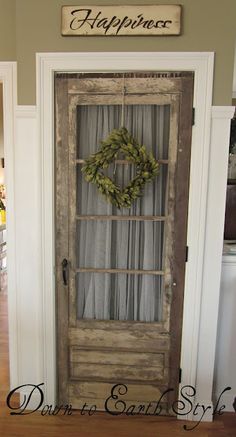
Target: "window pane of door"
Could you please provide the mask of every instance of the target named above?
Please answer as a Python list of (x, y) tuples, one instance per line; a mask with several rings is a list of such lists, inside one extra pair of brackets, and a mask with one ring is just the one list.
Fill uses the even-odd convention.
[[(144, 189), (144, 195), (134, 203), (130, 209), (124, 208), (120, 210), (108, 203), (98, 192), (95, 186), (84, 181), (81, 171), (81, 164), (77, 165), (77, 213), (83, 215), (164, 215), (165, 209), (165, 196), (168, 170), (165, 164), (160, 165), (160, 169), (158, 177), (151, 183), (146, 185)], [(139, 143), (145, 145), (148, 151), (152, 151), (155, 158), (161, 160), (168, 160), (169, 135), (170, 109), (169, 105), (130, 105), (125, 107), (125, 125)], [(92, 154), (97, 152), (100, 142), (108, 136), (112, 129), (120, 127), (122, 107), (118, 105), (88, 105), (88, 106), (77, 106), (77, 158), (83, 160)], [(116, 166), (116, 170), (114, 175), (115, 166), (111, 164), (105, 173), (123, 187), (135, 176), (136, 172), (135, 165), (125, 164)]]
[(163, 238), (164, 222), (140, 221), (128, 221), (85, 220), (77, 222), (77, 268), (92, 268), (115, 269), (162, 270), (162, 260)]
[(161, 321), (162, 313), (162, 284), (163, 280), (161, 276), (151, 275), (117, 274), (85, 273), (77, 273), (77, 280), (78, 297), (77, 306), (77, 319), (119, 320), (124, 321), (135, 321), (150, 322)]
[[(96, 269), (112, 269), (139, 270), (139, 274), (111, 273), (100, 272), (86, 273), (77, 273), (78, 318), (121, 320), (157, 321), (161, 320), (162, 308), (162, 277), (155, 274), (145, 274), (145, 270), (162, 272), (163, 264), (162, 260), (165, 223), (164, 218), (165, 214), (168, 168), (168, 164), (161, 165), (159, 174), (154, 181), (146, 185), (143, 196), (134, 203), (130, 209), (118, 209), (108, 203), (93, 184), (84, 181), (81, 171), (81, 161), (92, 154), (97, 152), (101, 140), (105, 139), (112, 130), (120, 127), (122, 107), (118, 105), (85, 105), (77, 107), (77, 157), (79, 161), (77, 167), (77, 214), (84, 216), (94, 215), (133, 216), (159, 216), (161, 221), (121, 220), (82, 220), (78, 220), (76, 241), (77, 253), (77, 270), (89, 268)], [(125, 125), (140, 144), (144, 144), (154, 155), (157, 159), (168, 160), (170, 109), (170, 105), (130, 105), (125, 107)], [(135, 175), (136, 170), (134, 164), (112, 164), (107, 170), (106, 174), (115, 180), (121, 187), (125, 187)]]

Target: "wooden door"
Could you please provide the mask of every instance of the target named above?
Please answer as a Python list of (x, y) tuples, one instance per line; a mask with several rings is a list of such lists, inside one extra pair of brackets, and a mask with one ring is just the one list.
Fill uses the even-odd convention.
[[(110, 396), (112, 387), (118, 384), (115, 395), (126, 404), (126, 408), (141, 404), (140, 411), (152, 401), (158, 400), (163, 392), (169, 388), (174, 389), (162, 398), (163, 411), (167, 413), (178, 392), (183, 298), (185, 268), (192, 116), (193, 73), (172, 73), (55, 74), (55, 114), (56, 260), (57, 349), (58, 365), (58, 402), (72, 404), (74, 408), (81, 409), (86, 402), (86, 409), (95, 404), (98, 410), (105, 410), (105, 400)], [(122, 110), (129, 108), (129, 124), (132, 131), (132, 113), (153, 114), (142, 118), (145, 134), (141, 140), (150, 148), (148, 132), (158, 130), (158, 141), (165, 143), (162, 154), (156, 146), (154, 152), (161, 168), (156, 181), (151, 183), (152, 201), (146, 209), (142, 206), (146, 201), (146, 193), (131, 210), (108, 208), (105, 201), (97, 210), (94, 199), (87, 207), (88, 188), (81, 175), (81, 168), (89, 152), (89, 145), (94, 131), (101, 129), (101, 121), (106, 125), (106, 111), (112, 112), (112, 126), (118, 129)], [(86, 311), (87, 288), (94, 284), (92, 305), (96, 307), (98, 296), (105, 294), (105, 281), (109, 307), (101, 318), (99, 311)], [(155, 255), (157, 246), (159, 255), (141, 264), (133, 248), (133, 239), (143, 241), (139, 253), (154, 239), (152, 250)], [(109, 242), (103, 247), (103, 239), (98, 241), (102, 247), (97, 258), (93, 258), (97, 237), (91, 245), (91, 235), (101, 235), (99, 229), (109, 231)], [(129, 308), (122, 317), (118, 297), (123, 293), (121, 275), (126, 285), (130, 283), (129, 298), (124, 298)], [(122, 262), (122, 252), (127, 250), (124, 246), (120, 247), (119, 243), (126, 233), (130, 243), (130, 257), (129, 268), (125, 268)], [(116, 253), (115, 261), (107, 260), (106, 256), (108, 249)], [(115, 164), (120, 168), (129, 165), (121, 157)], [(140, 291), (144, 280), (151, 285), (146, 287), (144, 296)], [(91, 114), (102, 109), (102, 119)], [(115, 412), (121, 406), (114, 401), (113, 408)], [(106, 133), (101, 131), (99, 140), (105, 139)], [(101, 195), (94, 191), (92, 200)], [(123, 111), (124, 126), (128, 119)], [(137, 130), (141, 122), (139, 117), (136, 122)], [(132, 235), (128, 232), (135, 227), (135, 231)], [(118, 107), (119, 115), (114, 116)], [(152, 314), (146, 317), (145, 312)], [(89, 254), (87, 259), (83, 253)], [(119, 236), (117, 229), (121, 229)]]

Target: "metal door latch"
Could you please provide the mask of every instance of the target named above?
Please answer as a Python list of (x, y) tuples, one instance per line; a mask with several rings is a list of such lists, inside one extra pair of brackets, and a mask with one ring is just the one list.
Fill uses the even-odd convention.
[(62, 262), (62, 273), (63, 283), (66, 287), (68, 284), (68, 261), (65, 257)]

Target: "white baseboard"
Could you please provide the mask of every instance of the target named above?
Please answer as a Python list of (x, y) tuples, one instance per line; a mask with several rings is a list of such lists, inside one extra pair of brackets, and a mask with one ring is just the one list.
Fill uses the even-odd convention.
[(34, 393), (30, 395), (30, 391), (21, 391), (20, 394), (20, 402), (21, 410), (24, 410), (25, 412), (32, 411), (37, 411), (37, 410), (41, 411), (44, 406), (44, 401), (41, 406), (40, 404), (41, 402), (41, 397), (39, 393)]
[[(6, 402), (11, 414), (16, 415), (24, 415), (33, 413), (37, 411), (41, 411), (45, 405), (44, 385), (45, 384), (41, 383), (37, 385), (33, 384), (26, 384), (18, 387), (12, 390), (8, 395)], [(20, 394), (20, 403), (16, 408), (15, 404), (15, 396), (16, 392)]]
[[(235, 412), (234, 407), (233, 409), (233, 404), (234, 400), (236, 397), (236, 393), (232, 391), (228, 393), (224, 393), (223, 398), (221, 404), (225, 406), (225, 409), (221, 412)], [(220, 392), (218, 395), (218, 393), (214, 395), (214, 398), (216, 399), (220, 396)]]
[(179, 415), (178, 414), (178, 419), (181, 420), (185, 420), (197, 422), (212, 422), (213, 420), (213, 413), (214, 409), (213, 402), (208, 400), (198, 401), (198, 402), (194, 402), (192, 406), (191, 410), (188, 414), (183, 412)]

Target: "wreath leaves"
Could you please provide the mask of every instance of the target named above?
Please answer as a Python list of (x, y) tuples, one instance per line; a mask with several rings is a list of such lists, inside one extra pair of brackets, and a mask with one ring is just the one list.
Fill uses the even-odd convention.
[[(151, 152), (147, 152), (146, 147), (140, 144), (131, 136), (126, 128), (122, 127), (122, 128), (113, 130), (109, 135), (107, 139), (101, 142), (101, 146), (98, 152), (92, 155), (85, 160), (85, 164), (82, 168), (82, 172), (84, 172), (85, 180), (96, 185), (100, 193), (104, 195), (108, 201), (120, 209), (121, 207), (130, 208), (132, 204), (132, 202), (142, 195), (142, 190), (145, 184), (153, 179), (158, 173), (159, 167), (158, 163), (153, 156)], [(127, 160), (136, 164), (136, 175), (123, 190), (119, 185), (114, 183), (112, 179), (104, 174), (101, 170), (106, 169), (113, 161), (117, 159), (118, 152), (122, 152)]]

